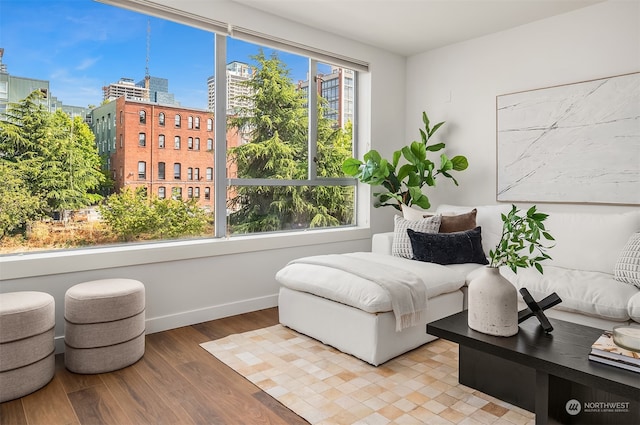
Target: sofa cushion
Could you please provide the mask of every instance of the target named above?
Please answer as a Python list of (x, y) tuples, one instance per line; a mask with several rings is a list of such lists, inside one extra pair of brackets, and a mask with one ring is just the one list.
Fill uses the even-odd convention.
[(640, 231), (640, 212), (599, 214), (589, 213), (567, 213), (555, 212), (549, 214), (544, 226), (555, 239), (553, 248), (547, 252), (553, 259), (543, 262), (550, 265), (572, 269), (599, 272), (613, 274), (616, 263), (630, 236), (634, 233)]
[(438, 215), (413, 221), (405, 219), (398, 215), (394, 215), (394, 236), (392, 246), (392, 255), (409, 259), (413, 257), (413, 253), (411, 243), (407, 231), (409, 228), (415, 231), (427, 233), (437, 233), (440, 226), (441, 216)]
[(490, 250), (493, 250), (500, 240), (502, 232), (502, 225), (501, 214), (507, 214), (512, 206), (508, 204), (480, 206), (474, 207), (443, 204), (437, 207), (436, 212), (442, 215), (467, 213), (476, 208), (476, 224), (482, 228), (482, 243), (483, 251), (488, 255)]
[[(309, 293), (357, 308), (369, 313), (375, 313), (392, 311), (391, 300), (387, 291), (375, 283), (363, 278), (353, 275), (349, 275), (349, 279), (344, 280), (344, 271), (332, 268), (310, 264), (292, 263), (281, 269), (276, 275), (276, 280), (282, 285), (291, 289)], [(369, 259), (392, 268), (398, 268), (416, 274), (425, 282), (427, 298), (431, 298), (459, 290), (465, 283), (465, 273), (437, 264), (420, 262), (389, 255), (357, 252), (344, 254)]]
[(619, 281), (633, 285), (640, 289), (640, 232), (639, 232), (632, 235), (623, 249), (616, 263), (614, 271), (614, 278)]
[(474, 229), (460, 232), (431, 234), (427, 233), (416, 232), (410, 229), (407, 230), (413, 249), (413, 259), (420, 261), (430, 262), (444, 265), (468, 263), (488, 264), (486, 256), (482, 248), (481, 228), (477, 227)]
[[(460, 214), (449, 213), (447, 214), (442, 214), (440, 227), (439, 230), (440, 233), (446, 233), (459, 232), (473, 229), (477, 227), (476, 220), (477, 209), (473, 208), (471, 211)], [(404, 205), (402, 205), (403, 217), (408, 220), (417, 220), (433, 216), (435, 214), (422, 210), (421, 210)]]
[(628, 306), (628, 313), (631, 319), (636, 322), (640, 324), (640, 291), (633, 296), (629, 299)]
[(579, 270), (571, 270), (563, 268), (545, 265), (542, 276), (535, 268), (519, 269), (517, 275), (506, 267), (501, 267), (501, 274), (513, 283), (518, 289), (526, 287), (534, 298), (538, 301), (555, 291), (563, 301), (553, 308), (573, 312), (607, 319), (615, 321), (624, 321), (629, 319), (629, 311), (628, 307), (629, 299), (638, 293), (638, 289), (630, 285), (615, 280), (612, 274)]

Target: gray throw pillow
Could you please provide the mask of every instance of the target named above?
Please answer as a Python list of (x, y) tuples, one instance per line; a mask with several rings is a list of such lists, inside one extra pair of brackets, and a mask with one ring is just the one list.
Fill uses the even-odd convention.
[(419, 232), (430, 233), (437, 233), (439, 229), (441, 221), (441, 215), (436, 215), (431, 217), (413, 221), (405, 219), (397, 214), (394, 218), (394, 236), (392, 244), (392, 255), (409, 259), (413, 258), (413, 252), (411, 242), (406, 230), (411, 229)]
[(640, 231), (631, 236), (620, 254), (614, 268), (614, 278), (619, 281), (633, 285), (640, 289)]

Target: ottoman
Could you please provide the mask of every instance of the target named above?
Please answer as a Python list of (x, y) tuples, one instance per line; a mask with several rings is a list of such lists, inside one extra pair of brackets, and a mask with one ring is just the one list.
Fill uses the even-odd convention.
[(0, 402), (16, 399), (31, 393), (46, 385), (54, 376), (55, 367), (54, 350), (55, 301), (52, 296), (46, 293), (32, 291), (22, 291), (0, 294)]
[(68, 289), (65, 295), (65, 366), (70, 371), (83, 374), (93, 374), (113, 371), (133, 364), (143, 356), (145, 348), (145, 289), (143, 284), (137, 280), (116, 278), (92, 281), (78, 284)]

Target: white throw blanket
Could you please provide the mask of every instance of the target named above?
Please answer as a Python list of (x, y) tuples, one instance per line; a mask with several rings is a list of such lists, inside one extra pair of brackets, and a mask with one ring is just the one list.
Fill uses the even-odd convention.
[(312, 256), (293, 260), (289, 264), (297, 263), (323, 266), (341, 270), (345, 272), (372, 281), (387, 291), (390, 295), (392, 308), (396, 319), (396, 331), (419, 324), (426, 309), (427, 297), (425, 283), (415, 274), (398, 268), (394, 268), (366, 259), (366, 253), (360, 253), (359, 257), (352, 254), (335, 254)]

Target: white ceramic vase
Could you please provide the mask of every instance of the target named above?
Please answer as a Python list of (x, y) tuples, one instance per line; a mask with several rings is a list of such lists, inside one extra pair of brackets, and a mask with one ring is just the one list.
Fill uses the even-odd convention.
[(468, 326), (472, 329), (486, 334), (507, 337), (518, 333), (518, 317), (517, 292), (514, 286), (500, 274), (499, 268), (486, 266), (480, 275), (469, 283), (468, 292)]

